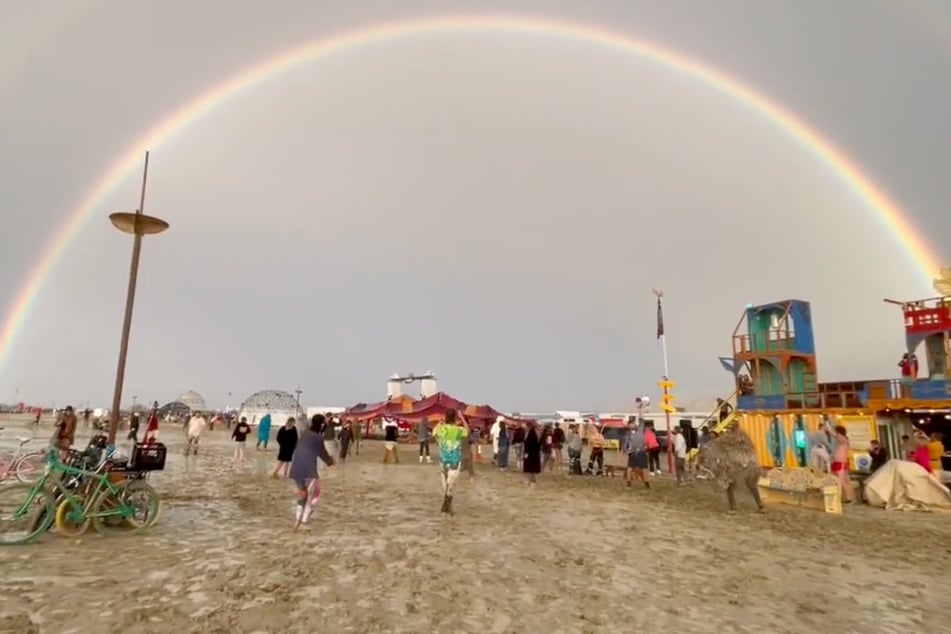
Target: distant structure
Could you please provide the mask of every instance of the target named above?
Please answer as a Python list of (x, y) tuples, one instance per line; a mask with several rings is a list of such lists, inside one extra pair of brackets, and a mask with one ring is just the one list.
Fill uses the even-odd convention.
[(297, 397), (293, 394), (280, 390), (262, 390), (251, 395), (242, 403), (239, 409), (239, 417), (245, 417), (250, 424), (254, 425), (266, 414), (271, 414), (272, 420), (272, 425), (277, 426), (282, 425), (289, 417), (299, 417), (299, 407)]
[(163, 419), (174, 417), (181, 419), (190, 417), (192, 409), (188, 405), (180, 401), (174, 401), (161, 406), (157, 413), (160, 418)]
[(387, 380), (387, 400), (392, 400), (397, 399), (403, 396), (403, 386), (419, 382), (420, 385), (419, 398), (423, 399), (438, 393), (438, 380), (435, 374), (431, 370), (421, 375), (415, 375), (412, 373), (402, 376), (398, 374), (394, 374)]
[(190, 409), (188, 410), (199, 410), (203, 411), (207, 409), (204, 398), (198, 393), (194, 391), (187, 391), (178, 398), (177, 402), (182, 403)]

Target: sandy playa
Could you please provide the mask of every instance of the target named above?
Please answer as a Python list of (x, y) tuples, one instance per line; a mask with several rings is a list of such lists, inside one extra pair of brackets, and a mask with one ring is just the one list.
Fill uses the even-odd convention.
[[(436, 465), (419, 465), (407, 446), (401, 466), (379, 464), (383, 447), (368, 442), (359, 457), (343, 468), (323, 471), (324, 494), (312, 524), (294, 534), (290, 484), (265, 477), (276, 451), (253, 455), (252, 467), (232, 469), (226, 432), (206, 433), (196, 464), (185, 470), (179, 429), (165, 428), (162, 438), (172, 449), (168, 471), (152, 477), (166, 504), (159, 524), (146, 533), (103, 538), (91, 533), (76, 541), (52, 534), (32, 546), (0, 549), (0, 632), (76, 633), (354, 632), (607, 633), (674, 627), (683, 632), (884, 632), (941, 631), (951, 614), (940, 589), (951, 576), (948, 515), (901, 514), (854, 507), (843, 518), (777, 507), (760, 516), (746, 497), (739, 515), (723, 514), (723, 498), (702, 482), (679, 490), (665, 479), (650, 490), (623, 490), (620, 480), (546, 476), (534, 491), (526, 488), (519, 477), (482, 468), (473, 482), (461, 478), (452, 519), (439, 514), (440, 495)], [(18, 433), (7, 419), (3, 445)], [(48, 421), (37, 435), (48, 434)]]

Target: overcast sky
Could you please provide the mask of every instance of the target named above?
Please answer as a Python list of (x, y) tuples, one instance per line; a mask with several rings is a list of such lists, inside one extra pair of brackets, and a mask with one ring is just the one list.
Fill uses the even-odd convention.
[[(746, 304), (796, 297), (813, 301), (821, 381), (893, 376), (904, 345), (900, 314), (881, 299), (929, 296), (929, 283), (908, 254), (838, 176), (776, 126), (721, 93), (639, 58), (577, 42), (497, 33), (453, 33), (359, 48), (303, 66), (234, 99), (153, 152), (147, 210), (171, 222), (170, 232), (145, 242), (124, 401), (167, 401), (195, 389), (213, 406), (235, 405), (257, 389), (303, 389), (307, 404), (343, 405), (382, 399), (388, 374), (434, 370), (444, 389), (461, 399), (517, 410), (628, 409), (635, 395), (655, 392), (662, 366), (651, 287), (665, 290), (671, 373), (686, 403), (732, 390), (716, 358), (731, 353), (731, 334)], [(450, 14), (473, 3), (271, 0), (7, 2), (0, 3), (0, 303), (6, 316), (16, 292), (60, 225), (129, 146), (162, 117), (218, 82), (295, 44), (345, 29), (396, 19)], [(779, 101), (838, 145), (908, 212), (936, 250), (951, 263), (951, 81), (951, 11), (935, 0), (842, 0), (834, 2), (618, 0), (478, 2), (478, 6), (608, 27), (694, 56)], [(131, 241), (108, 225), (109, 212), (136, 207), (138, 169), (103, 203), (46, 284), (0, 373), (0, 401), (106, 406), (111, 398)]]

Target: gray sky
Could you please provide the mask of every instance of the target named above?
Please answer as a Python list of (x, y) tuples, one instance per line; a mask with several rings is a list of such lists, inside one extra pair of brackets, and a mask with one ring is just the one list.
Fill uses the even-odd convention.
[[(821, 380), (892, 377), (903, 343), (900, 314), (881, 299), (928, 296), (929, 286), (906, 252), (840, 178), (789, 136), (739, 103), (653, 63), (590, 45), (543, 37), (458, 32), (364, 47), (305, 65), (226, 104), (153, 152), (147, 209), (172, 223), (170, 232), (145, 244), (124, 399), (167, 401), (192, 388), (214, 405), (236, 404), (256, 389), (303, 387), (306, 402), (341, 405), (380, 399), (390, 373), (435, 370), (443, 388), (461, 399), (520, 410), (629, 408), (635, 394), (652, 393), (662, 368), (651, 286), (665, 289), (671, 371), (685, 402), (730, 391), (730, 380), (715, 358), (731, 353), (731, 334), (745, 304), (795, 297), (813, 301)], [(169, 112), (232, 74), (304, 40), (386, 20), (449, 14), (472, 3), (327, 1), (32, 2), (13, 0), (0, 4), (0, 230), (0, 304), (6, 314), (21, 283), (64, 220), (136, 138)], [(609, 27), (697, 57), (782, 103), (841, 147), (912, 216), (937, 251), (951, 261), (951, 125), (951, 11), (932, 1), (846, 0), (835, 2), (548, 0), (478, 5)], [(131, 243), (105, 219), (110, 211), (135, 208), (139, 173), (115, 189), (49, 279), (0, 373), (0, 401), (109, 404)]]

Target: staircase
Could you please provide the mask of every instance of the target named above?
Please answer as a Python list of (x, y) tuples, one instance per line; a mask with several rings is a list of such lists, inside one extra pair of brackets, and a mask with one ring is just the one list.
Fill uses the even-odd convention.
[[(703, 425), (708, 425), (710, 429), (718, 434), (723, 434), (736, 421), (738, 414), (736, 408), (739, 392), (738, 390), (723, 400), (733, 408), (729, 416), (721, 421), (719, 418), (719, 407), (712, 412), (704, 421)], [(687, 462), (690, 463), (696, 459), (699, 453), (699, 448), (692, 448), (687, 455)]]

